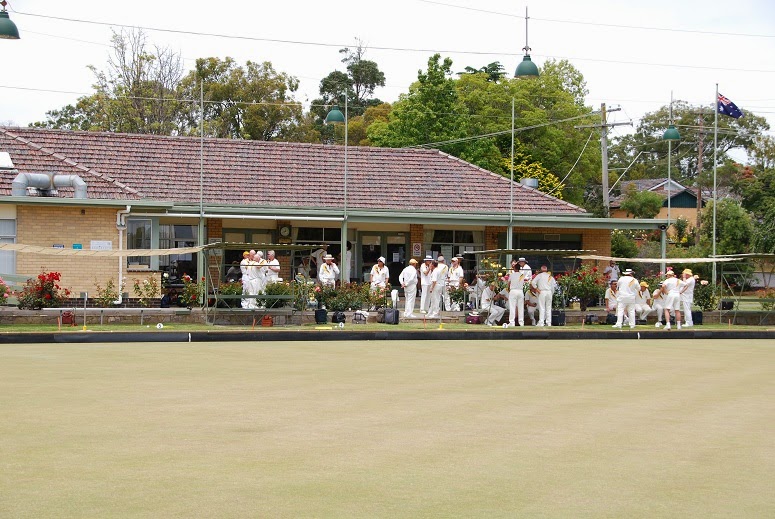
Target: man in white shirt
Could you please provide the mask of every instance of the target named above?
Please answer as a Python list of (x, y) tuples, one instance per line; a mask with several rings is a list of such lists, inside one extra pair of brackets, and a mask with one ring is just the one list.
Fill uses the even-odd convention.
[(684, 313), (684, 326), (689, 327), (693, 327), (693, 321), (691, 308), (693, 303), (693, 296), (695, 285), (695, 279), (691, 270), (687, 268), (682, 273), (682, 277), (683, 285), (680, 290), (680, 297)]
[(423, 264), (420, 268), (421, 294), (420, 309), (421, 313), (427, 313), (429, 308), (430, 298), (428, 297), (431, 284), (432, 263), (433, 259), (430, 255), (426, 255)]
[[(247, 269), (250, 262), (250, 251), (243, 251), (243, 258), (240, 263), (242, 290), (242, 294), (248, 294), (249, 290), (248, 281)], [(249, 298), (241, 298), (241, 304), (242, 308), (248, 308), (249, 304)]]
[(279, 260), (276, 259), (274, 250), (269, 250), (267, 253), (267, 259), (265, 271), (265, 285), (277, 282), (279, 279), (280, 265)]
[(526, 258), (520, 257), (517, 261), (519, 265), (519, 271), (523, 274), (525, 282), (530, 282), (532, 278), (532, 271), (531, 267), (527, 263)]
[(606, 279), (610, 284), (610, 281), (618, 281), (620, 276), (620, 272), (619, 268), (614, 260), (610, 260), (609, 265), (604, 269), (603, 273)]
[(662, 321), (664, 313), (665, 294), (663, 294), (662, 289), (663, 282), (660, 282), (660, 287), (653, 291), (652, 296), (652, 304), (655, 311), (657, 320), (655, 325), (656, 329), (662, 326)]
[(524, 295), (525, 273), (520, 267), (519, 261), (514, 260), (511, 265), (512, 269), (509, 273), (508, 278), (508, 282), (509, 326), (514, 327), (517, 321), (520, 326), (524, 326)]
[(640, 320), (646, 320), (649, 314), (653, 310), (649, 304), (651, 297), (651, 293), (647, 282), (642, 281), (638, 291), (636, 294), (635, 310)]
[[(447, 297), (449, 300), (449, 289), (454, 289), (459, 288), (464, 276), (464, 271), (460, 265), (460, 261), (458, 257), (453, 257), (451, 260), (451, 265), (448, 271), (448, 284)], [(459, 311), (460, 307), (458, 303), (450, 303), (449, 309), (453, 311)]]
[(418, 274), (416, 266), (418, 262), (413, 258), (409, 260), (409, 265), (399, 274), (399, 282), (404, 289), (405, 303), (404, 317), (411, 318), (417, 317), (413, 313), (414, 309), (417, 289)]
[(247, 306), (243, 306), (243, 308), (254, 309), (257, 305), (257, 301), (256, 297), (259, 293), (261, 289), (260, 282), (262, 275), (258, 266), (259, 262), (256, 260), (257, 254), (255, 250), (251, 250), (250, 253), (246, 269), (247, 281), (247, 294), (254, 297), (247, 298)]
[(481, 311), (488, 311), (488, 316), (485, 322), (488, 326), (492, 326), (498, 323), (505, 313), (505, 309), (495, 304), (496, 299), (504, 299), (508, 297), (504, 290), (500, 293), (497, 292), (497, 285), (493, 282), (488, 285), (484, 290), (481, 297)]
[(375, 291), (386, 288), (389, 278), (389, 270), (385, 263), (385, 257), (379, 257), (377, 264), (373, 266), (370, 275), (370, 279), (371, 291)]
[(257, 251), (254, 255), (253, 259), (255, 264), (254, 269), (256, 273), (255, 275), (257, 286), (255, 290), (255, 294), (264, 293), (265, 291), (267, 281), (266, 280), (266, 269), (267, 261), (263, 257), (263, 251)]
[(671, 269), (666, 272), (666, 278), (662, 286), (662, 292), (665, 296), (664, 310), (665, 322), (665, 330), (671, 330), (670, 319), (670, 313), (673, 312), (678, 331), (681, 329), (681, 314), (680, 309), (681, 305), (680, 298), (680, 290), (682, 285), (681, 281), (676, 278), (675, 274)]
[(314, 264), (316, 271), (322, 266), (325, 262), (324, 258), (326, 254), (327, 245), (323, 245), (322, 247), (312, 252), (310, 255), (311, 260)]
[(429, 290), (429, 309), (426, 317), (430, 319), (439, 317), (440, 313), (442, 287), (439, 278), (439, 265), (437, 261), (431, 261), (431, 270)]
[(618, 279), (617, 312), (617, 321), (613, 328), (622, 328), (624, 320), (624, 314), (627, 313), (627, 321), (631, 329), (635, 328), (636, 324), (635, 317), (635, 311), (636, 295), (640, 288), (638, 280), (633, 277), (633, 271), (630, 269), (626, 269), (623, 276)]
[(318, 280), (323, 287), (335, 287), (336, 281), (340, 273), (338, 266), (333, 261), (334, 259), (332, 255), (326, 254), (323, 258), (324, 262), (320, 267), (318, 271)]
[(617, 307), (618, 286), (618, 282), (614, 280), (609, 282), (609, 287), (607, 288), (604, 296), (606, 308), (606, 311), (610, 313), (616, 313)]
[(551, 319), (552, 299), (554, 280), (546, 265), (542, 265), (539, 273), (532, 278), (531, 285), (532, 289), (537, 292), (538, 300), (539, 317), (537, 326), (551, 326)]
[(535, 326), (537, 325), (536, 316), (536, 311), (538, 307), (538, 296), (532, 290), (528, 290), (526, 296), (526, 309), (527, 313), (531, 320), (532, 325)]

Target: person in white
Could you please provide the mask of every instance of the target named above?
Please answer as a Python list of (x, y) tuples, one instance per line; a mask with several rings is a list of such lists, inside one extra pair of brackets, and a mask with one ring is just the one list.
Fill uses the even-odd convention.
[(552, 299), (554, 280), (547, 268), (546, 265), (542, 265), (539, 273), (532, 278), (531, 285), (532, 289), (537, 293), (539, 314), (538, 322), (537, 326), (551, 326), (551, 317)]
[(279, 260), (276, 259), (274, 250), (269, 250), (267, 253), (267, 257), (266, 266), (264, 270), (265, 276), (265, 285), (278, 282), (280, 280), (279, 275), (280, 269), (281, 271)]
[(323, 258), (324, 262), (320, 267), (318, 271), (318, 280), (322, 286), (329, 287), (334, 287), (337, 279), (340, 273), (338, 266), (333, 262), (334, 258), (331, 254), (326, 254)]
[(527, 263), (526, 258), (520, 257), (517, 261), (519, 265), (519, 271), (523, 274), (525, 282), (530, 282), (532, 278), (532, 271), (531, 267)]
[(682, 271), (683, 285), (680, 290), (680, 297), (684, 314), (684, 327), (693, 327), (693, 321), (691, 308), (693, 303), (693, 298), (695, 283), (696, 282), (691, 270), (687, 268)]
[(606, 280), (611, 281), (617, 281), (620, 276), (620, 272), (619, 268), (614, 260), (610, 260), (609, 265), (604, 269), (603, 273)]
[(633, 271), (630, 269), (626, 269), (623, 276), (618, 279), (617, 312), (617, 320), (613, 327), (616, 328), (621, 328), (625, 321), (624, 318), (625, 312), (627, 315), (627, 321), (631, 329), (636, 327), (635, 312), (636, 295), (640, 288), (638, 280), (633, 277)]
[(342, 266), (344, 270), (344, 283), (350, 283), (351, 277), (351, 265), (352, 243), (349, 241), (347, 241), (346, 246), (346, 250), (342, 262)]
[(248, 280), (247, 285), (248, 287), (247, 294), (253, 297), (248, 298), (246, 309), (252, 309), (257, 307), (257, 300), (256, 296), (259, 294), (260, 288), (260, 281), (261, 273), (259, 267), (258, 268), (259, 263), (256, 259), (257, 255), (255, 250), (250, 251), (249, 259), (246, 270)]
[(618, 285), (618, 281), (610, 281), (609, 286), (606, 290), (604, 297), (605, 301), (606, 311), (609, 313), (616, 313), (617, 307)]
[(440, 314), (442, 287), (439, 277), (439, 265), (437, 261), (432, 261), (431, 266), (431, 270), (429, 290), (429, 308), (426, 317), (429, 318), (438, 318)]
[(662, 326), (662, 321), (664, 313), (665, 294), (663, 294), (662, 289), (663, 282), (660, 282), (660, 287), (653, 291), (652, 296), (652, 304), (655, 311), (657, 320), (655, 325), (656, 329)]
[(528, 290), (526, 296), (526, 308), (527, 314), (530, 318), (532, 325), (535, 326), (537, 325), (536, 316), (536, 312), (538, 305), (538, 296), (532, 290)]
[(389, 278), (389, 270), (385, 263), (385, 257), (379, 257), (377, 263), (372, 268), (370, 275), (370, 280), (371, 290), (375, 291), (386, 288)]
[(427, 254), (420, 268), (421, 296), (420, 305), (420, 313), (427, 313), (428, 311), (430, 301), (429, 294), (429, 289), (431, 285), (431, 280), (432, 264), (433, 258)]
[(399, 282), (404, 289), (405, 302), (404, 317), (411, 318), (416, 318), (417, 316), (413, 314), (417, 290), (418, 274), (416, 266), (419, 263), (413, 258), (409, 260), (409, 265), (399, 274)]
[(327, 245), (323, 245), (322, 247), (314, 251), (310, 255), (310, 259), (314, 264), (316, 271), (322, 266), (325, 262), (324, 258), (326, 254)]
[(651, 293), (647, 282), (644, 281), (640, 282), (640, 287), (636, 295), (635, 310), (640, 320), (646, 320), (652, 309), (650, 305)]
[[(451, 260), (451, 265), (448, 271), (448, 284), (447, 297), (449, 300), (449, 289), (454, 289), (459, 288), (464, 281), (464, 271), (460, 265), (460, 259), (454, 256)], [(461, 309), (459, 303), (451, 303), (451, 305), (447, 308), (453, 311), (460, 311)]]
[(448, 286), (449, 268), (446, 264), (444, 256), (438, 255), (437, 262), (438, 266), (434, 269), (438, 271), (439, 284), (441, 285), (441, 296), (444, 310), (450, 311), (450, 300), (448, 290)]
[(470, 294), (470, 297), (473, 303), (474, 308), (478, 309), (481, 308), (481, 295), (486, 287), (487, 285), (486, 281), (477, 274), (472, 284), (470, 284), (468, 289)]
[(481, 311), (488, 311), (488, 316), (485, 322), (488, 326), (492, 326), (498, 323), (505, 313), (505, 309), (495, 304), (495, 301), (499, 299), (505, 299), (509, 296), (505, 292), (505, 288), (502, 292), (498, 293), (496, 283), (492, 282), (483, 290), (481, 301)]
[(509, 273), (508, 278), (508, 291), (509, 321), (508, 325), (512, 327), (518, 322), (520, 326), (524, 326), (524, 294), (525, 274), (521, 269), (518, 261), (514, 260), (511, 265), (512, 269)]
[(664, 311), (665, 323), (664, 330), (671, 330), (670, 319), (670, 313), (673, 312), (678, 331), (681, 329), (681, 316), (680, 305), (681, 307), (680, 297), (681, 281), (676, 278), (675, 274), (671, 269), (666, 272), (666, 278), (661, 289), (665, 296)]
[[(242, 290), (242, 294), (248, 294), (248, 282), (247, 269), (250, 262), (250, 251), (243, 251), (243, 258), (240, 263)], [(241, 298), (241, 308), (248, 308), (249, 304), (249, 298)]]
[(265, 267), (267, 263), (263, 256), (263, 251), (257, 251), (254, 256), (255, 267), (256, 271), (257, 285), (256, 294), (265, 292), (266, 284), (266, 269)]

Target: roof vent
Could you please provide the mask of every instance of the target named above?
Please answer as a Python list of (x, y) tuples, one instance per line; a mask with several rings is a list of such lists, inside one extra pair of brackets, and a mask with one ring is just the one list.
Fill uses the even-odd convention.
[(538, 189), (539, 182), (538, 179), (532, 178), (522, 178), (520, 181), (521, 184), (534, 189)]
[(0, 170), (8, 169), (9, 170), (15, 168), (10, 156), (9, 152), (0, 152)]

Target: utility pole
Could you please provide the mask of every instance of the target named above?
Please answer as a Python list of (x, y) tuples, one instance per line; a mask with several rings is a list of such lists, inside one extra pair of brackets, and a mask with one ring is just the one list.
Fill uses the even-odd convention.
[(605, 103), (601, 103), (601, 123), (596, 125), (589, 125), (575, 126), (575, 128), (600, 128), (601, 132), (602, 173), (602, 179), (603, 203), (606, 217), (610, 216), (609, 180), (608, 161), (608, 128), (623, 125), (632, 125), (631, 120), (630, 122), (612, 123), (607, 123), (607, 113), (621, 110), (621, 108), (614, 108), (607, 110)]
[(695, 230), (695, 245), (699, 245), (700, 241), (701, 220), (702, 200), (702, 192), (701, 177), (703, 165), (704, 132), (704, 116), (702, 111), (699, 116), (699, 131), (697, 171), (697, 216)]

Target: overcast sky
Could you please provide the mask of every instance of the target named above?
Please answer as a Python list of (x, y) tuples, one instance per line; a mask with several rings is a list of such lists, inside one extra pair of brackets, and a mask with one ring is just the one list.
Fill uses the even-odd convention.
[[(589, 89), (588, 104), (597, 107), (603, 102), (623, 108), (611, 116), (614, 121), (634, 120), (669, 103), (670, 97), (711, 106), (717, 82), (721, 92), (743, 109), (766, 117), (775, 128), (775, 3), (770, 0), (738, 0), (734, 2), (688, 0), (616, 1), (544, 0), (525, 3), (501, 0), (417, 0), (312, 2), (307, 0), (271, 1), (234, 1), (162, 0), (155, 2), (127, 2), (98, 0), (9, 0), (9, 14), (19, 29), (22, 40), (0, 40), (0, 124), (26, 125), (45, 118), (45, 112), (75, 102), (79, 96), (92, 93), (93, 76), (86, 65), (104, 69), (110, 49), (111, 23), (144, 27), (150, 42), (179, 51), (188, 70), (200, 56), (232, 57), (242, 65), (246, 60), (271, 61), (276, 70), (298, 77), (301, 83), (296, 99), (305, 103), (317, 97), (320, 80), (334, 69), (345, 70), (337, 50), (361, 38), (368, 48), (366, 58), (375, 61), (386, 75), (386, 86), (375, 93), (380, 99), (393, 102), (405, 91), (434, 52), (453, 58), (455, 71), (499, 61), (511, 75), (521, 58), (525, 39), (525, 6), (529, 7), (529, 43), (533, 60), (540, 65), (547, 59), (567, 59), (584, 75)], [(155, 29), (183, 31), (208, 35), (182, 34)], [(101, 24), (47, 18), (58, 17)], [(624, 126), (614, 133), (629, 131)]]

